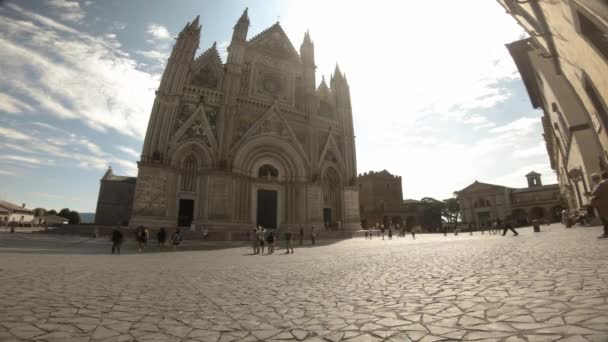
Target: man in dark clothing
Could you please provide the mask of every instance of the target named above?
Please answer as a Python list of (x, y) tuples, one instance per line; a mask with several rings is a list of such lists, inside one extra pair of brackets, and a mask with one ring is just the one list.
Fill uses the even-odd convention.
[(167, 237), (167, 235), (166, 231), (164, 227), (161, 227), (157, 233), (157, 238), (159, 246), (159, 247), (162, 251), (164, 249)]
[(517, 231), (513, 228), (510, 222), (505, 222), (504, 225), (504, 227), (502, 235), (505, 236), (508, 230), (511, 230), (513, 232), (514, 236), (518, 236), (519, 235)]
[(115, 228), (112, 233), (111, 239), (112, 243), (112, 254), (116, 254), (114, 253), (120, 254), (120, 250), (123, 240), (123, 235), (119, 228)]

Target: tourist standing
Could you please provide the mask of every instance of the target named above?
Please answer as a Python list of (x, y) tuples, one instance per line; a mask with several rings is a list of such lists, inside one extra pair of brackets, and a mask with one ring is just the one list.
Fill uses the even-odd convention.
[(299, 225), (299, 245), (302, 246), (303, 246), (304, 230), (302, 225)]
[(275, 241), (274, 231), (269, 231), (267, 235), (268, 249), (268, 254), (272, 254), (274, 253)]
[(182, 237), (180, 228), (176, 228), (175, 232), (172, 238), (172, 241), (173, 249), (175, 249), (180, 245), (182, 241)]
[(393, 231), (392, 230), (392, 226), (389, 226), (388, 235), (389, 240), (392, 240)]
[(289, 227), (287, 227), (287, 229), (285, 233), (286, 247), (286, 253), (284, 254), (293, 254), (294, 252), (293, 246), (292, 243), (292, 235), (291, 228)]
[(258, 226), (258, 235), (259, 251), (261, 251), (257, 254), (263, 254), (264, 252), (264, 248), (265, 240), (266, 230), (264, 227), (260, 226)]
[(138, 226), (135, 231), (135, 235), (136, 241), (138, 245), (138, 252), (142, 252), (144, 247), (145, 235), (145, 231), (143, 226)]
[(482, 222), (481, 225), (481, 230), (483, 236), (485, 233), (485, 222)]
[(310, 239), (311, 237), (311, 244), (314, 246), (315, 245), (316, 237), (315, 227), (313, 226), (311, 226)]
[(206, 242), (209, 232), (206, 226), (203, 226), (202, 233), (204, 242), (205, 240)]
[(591, 202), (592, 206), (596, 208), (601, 219), (603, 224), (604, 233), (597, 238), (608, 238), (608, 171), (601, 172), (601, 182), (593, 189), (592, 194), (592, 198)]
[(385, 234), (385, 229), (384, 225), (381, 225), (380, 229), (380, 233), (381, 233), (382, 240), (384, 240)]
[(413, 239), (415, 240), (415, 236), (417, 228), (417, 226), (412, 226), (411, 229), (411, 234)]
[(368, 237), (368, 231), (366, 228), (365, 233), (365, 238), (367, 241)]
[(146, 246), (148, 241), (149, 241), (149, 232), (148, 228), (145, 228), (144, 226), (143, 242), (144, 246)]
[(112, 254), (116, 254), (114, 253), (120, 254), (120, 251), (123, 240), (123, 235), (119, 228), (120, 227), (118, 227), (113, 230), (111, 238), (112, 244)]
[(251, 233), (251, 237), (253, 252), (254, 255), (259, 253), (260, 248), (259, 247), (259, 242), (258, 231), (257, 227), (254, 226)]
[(164, 249), (167, 237), (167, 235), (166, 231), (164, 227), (161, 227), (157, 233), (157, 237), (158, 243), (160, 250), (162, 250)]

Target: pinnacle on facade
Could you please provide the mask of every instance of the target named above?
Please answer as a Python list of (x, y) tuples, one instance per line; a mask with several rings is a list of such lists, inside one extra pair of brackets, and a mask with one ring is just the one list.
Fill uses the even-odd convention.
[(237, 25), (241, 24), (241, 23), (249, 25), (250, 22), (248, 16), (248, 8), (246, 7), (243, 13), (237, 22)]
[(195, 33), (196, 33), (200, 32), (201, 26), (199, 23), (200, 15), (197, 15), (193, 21), (191, 22), (186, 23), (186, 24), (182, 31), (180, 34), (187, 31), (191, 31), (189, 32), (195, 31)]
[(311, 44), (312, 44), (312, 41), (310, 37), (309, 31), (308, 29), (305, 33), (304, 39), (304, 43)]

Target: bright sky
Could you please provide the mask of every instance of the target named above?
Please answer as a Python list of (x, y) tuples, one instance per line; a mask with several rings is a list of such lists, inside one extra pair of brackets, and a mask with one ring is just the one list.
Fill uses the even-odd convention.
[(0, 176), (0, 198), (29, 206), (59, 209), (65, 207), (84, 212), (95, 211), (100, 179), (110, 164), (118, 174), (135, 175), (154, 94), (174, 38), (184, 25), (200, 13), (203, 30), (199, 54), (217, 40), (223, 59), (235, 23), (245, 7), (249, 7), (249, 38), (279, 20), (297, 50), (308, 28), (314, 42), (318, 75), (329, 77), (337, 61), (350, 83), (355, 126), (359, 172), (386, 169), (403, 177), (404, 198), (433, 197), (443, 199), (476, 180), (516, 187), (525, 187), (525, 174), (533, 170), (543, 174), (545, 184), (557, 181), (546, 156), (540, 119), (542, 113), (531, 108), (525, 89), (504, 44), (524, 37), (521, 29), (497, 2), (488, 0), (386, 1), (217, 1), (185, 0), (177, 2), (137, 0), (125, 1), (11, 0), (0, 2)]

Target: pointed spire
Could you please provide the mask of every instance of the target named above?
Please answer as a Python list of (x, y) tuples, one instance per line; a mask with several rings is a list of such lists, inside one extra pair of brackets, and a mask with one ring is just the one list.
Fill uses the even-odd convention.
[(322, 79), (320, 84), (318, 88), (318, 92), (322, 94), (320, 95), (325, 95), (329, 94), (329, 87), (328, 87), (324, 77), (324, 75), (322, 75)]
[(107, 170), (102, 178), (102, 180), (108, 179), (109, 177), (113, 176), (113, 171), (111, 166), (109, 166), (108, 170)]
[(343, 75), (341, 71), (337, 62), (336, 63), (336, 64), (334, 72), (334, 77), (339, 77), (337, 76), (343, 77)]
[(246, 7), (243, 13), (239, 19), (237, 23), (237, 25), (241, 23), (246, 23), (248, 26), (250, 22), (248, 16), (248, 7)]
[(305, 33), (304, 39), (304, 43), (311, 44), (312, 44), (312, 40), (311, 40), (309, 31), (308, 29)]
[(194, 27), (198, 26), (199, 25), (199, 21), (200, 15), (197, 15), (193, 22), (192, 22), (191, 26)]

